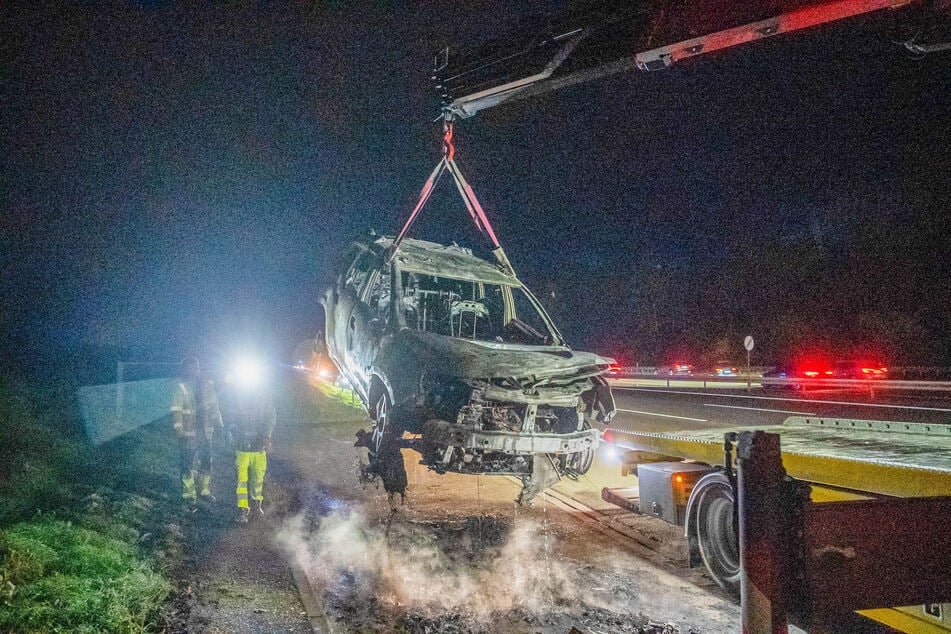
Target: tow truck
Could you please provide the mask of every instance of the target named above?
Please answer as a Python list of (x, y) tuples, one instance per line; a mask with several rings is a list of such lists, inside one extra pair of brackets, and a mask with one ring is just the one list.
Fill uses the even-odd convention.
[[(630, 511), (654, 517), (685, 528), (689, 566), (704, 565), (711, 578), (730, 593), (743, 597), (743, 566), (753, 554), (743, 555), (737, 539), (755, 518), (745, 517), (737, 472), (742, 434), (760, 434), (776, 439), (772, 484), (781, 492), (768, 503), (754, 497), (746, 503), (765, 508), (767, 524), (787, 527), (771, 537), (772, 545), (783, 554), (774, 563), (785, 581), (811, 575), (803, 588), (785, 586), (782, 601), (798, 600), (810, 605), (808, 625), (842, 618), (843, 606), (861, 610), (859, 614), (904, 632), (951, 632), (951, 604), (947, 599), (951, 576), (951, 554), (942, 524), (951, 507), (951, 425), (792, 416), (780, 425), (651, 433), (609, 427), (602, 438), (620, 451), (623, 474), (637, 474), (637, 486), (601, 490), (602, 499)], [(909, 593), (908, 578), (928, 583), (922, 595)], [(791, 609), (796, 621), (803, 622), (802, 615)]]
[[(951, 541), (946, 537), (951, 513), (951, 426), (797, 417), (778, 426), (735, 428), (658, 434), (607, 427), (602, 439), (625, 451), (624, 471), (637, 474), (638, 487), (602, 490), (602, 497), (616, 505), (684, 526), (691, 565), (703, 563), (716, 583), (740, 596), (744, 632), (786, 632), (790, 623), (811, 631), (840, 631), (843, 616), (854, 612), (904, 632), (951, 632)], [(635, 3), (596, 3), (523, 22), (512, 34), (466, 50), (447, 46), (435, 56), (433, 74), (447, 137), (451, 140), (453, 123), (504, 103), (535, 96), (619, 72), (654, 71), (750, 43), (864, 15), (890, 21), (901, 46), (917, 55), (951, 51), (950, 0), (766, 0), (750, 3), (721, 0), (654, 0)], [(432, 177), (424, 188), (422, 202), (432, 188)]]

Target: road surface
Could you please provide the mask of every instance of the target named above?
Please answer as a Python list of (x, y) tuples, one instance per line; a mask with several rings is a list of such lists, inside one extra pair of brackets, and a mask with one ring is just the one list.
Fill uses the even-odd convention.
[(802, 416), (943, 424), (951, 424), (951, 393), (909, 392), (893, 393), (878, 391), (873, 394), (865, 390), (842, 389), (818, 389), (803, 391), (784, 390), (703, 388), (701, 384), (679, 387), (626, 387), (624, 381), (614, 382), (613, 389), (618, 413), (611, 425), (624, 430), (661, 432), (679, 430), (779, 424), (790, 416)]

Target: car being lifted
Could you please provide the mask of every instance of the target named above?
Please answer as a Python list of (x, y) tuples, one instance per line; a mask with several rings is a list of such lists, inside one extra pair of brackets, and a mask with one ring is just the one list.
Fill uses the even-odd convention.
[(591, 353), (571, 350), (538, 302), (508, 267), (491, 263), (458, 246), (406, 239), (393, 251), (393, 238), (371, 236), (350, 245), (335, 286), (324, 295), (327, 350), (362, 401), (373, 423), (370, 431), (359, 433), (358, 444), (369, 448), (369, 472), (381, 476), (388, 491), (403, 493), (406, 478), (398, 448), (409, 445), (421, 453), (423, 463), (438, 472), (511, 475), (523, 480), (519, 502), (525, 502), (564, 475), (573, 476), (588, 471), (600, 439), (600, 427), (609, 421), (615, 409), (612, 393), (603, 376), (614, 361)]

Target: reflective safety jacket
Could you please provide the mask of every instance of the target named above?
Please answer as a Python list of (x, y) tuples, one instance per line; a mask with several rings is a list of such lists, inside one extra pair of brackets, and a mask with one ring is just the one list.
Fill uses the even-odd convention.
[(265, 389), (242, 389), (236, 386), (225, 395), (224, 404), (225, 421), (228, 430), (233, 436), (235, 448), (240, 451), (263, 451), (266, 447), (276, 423), (276, 412), (270, 392)]
[(212, 380), (199, 380), (198, 384), (185, 381), (179, 382), (174, 389), (171, 408), (174, 429), (177, 435), (181, 437), (190, 438), (202, 436), (210, 441), (216, 429), (222, 428), (222, 418), (217, 397)]

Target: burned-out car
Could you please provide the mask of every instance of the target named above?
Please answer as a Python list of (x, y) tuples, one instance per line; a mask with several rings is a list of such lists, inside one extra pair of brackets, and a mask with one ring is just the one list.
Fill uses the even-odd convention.
[[(392, 238), (369, 236), (350, 245), (336, 283), (324, 296), (327, 350), (366, 407), (373, 425), (357, 442), (369, 448), (370, 465), (403, 446), (412, 446), (422, 454), (422, 462), (438, 472), (514, 475), (524, 482), (520, 502), (527, 500), (565, 475), (583, 474), (590, 466), (601, 435), (599, 428), (614, 414), (614, 400), (603, 376), (613, 360), (569, 348), (540, 304), (507, 266), (491, 263), (458, 246), (406, 239), (394, 251)], [(391, 467), (375, 467), (390, 492), (405, 488), (405, 472), (393, 474)]]

